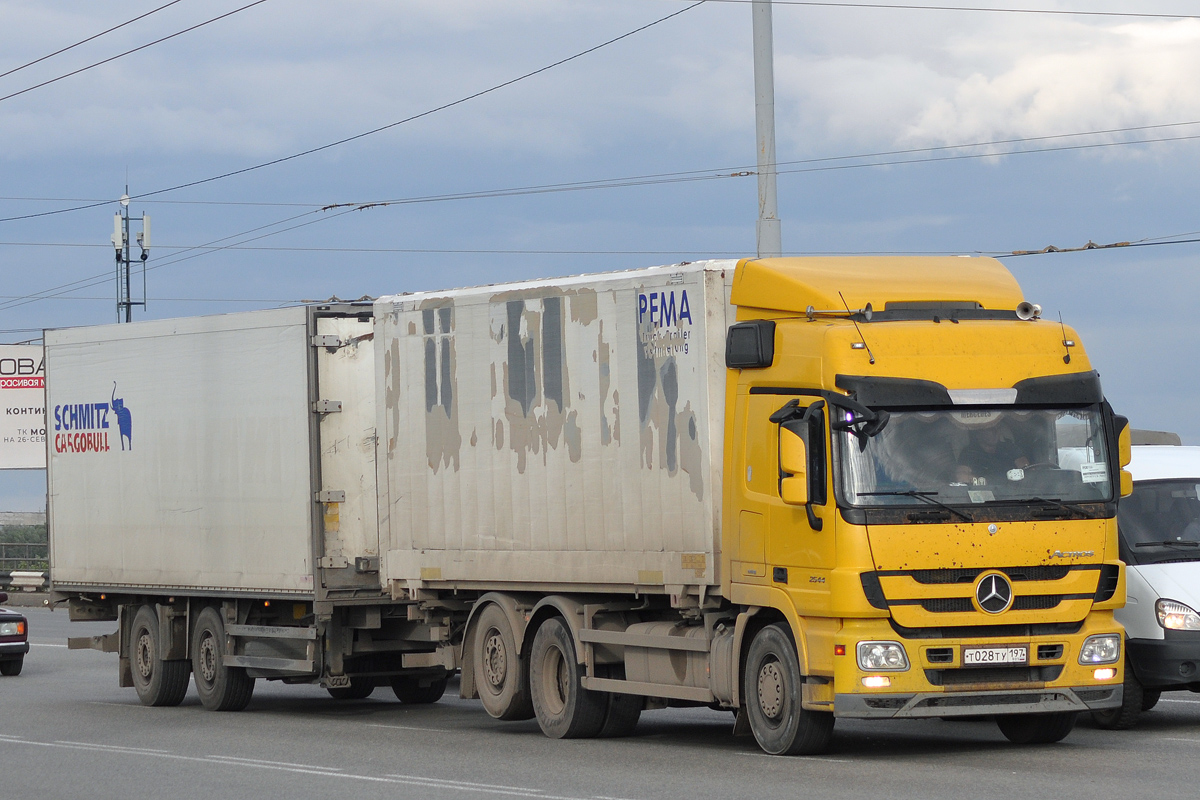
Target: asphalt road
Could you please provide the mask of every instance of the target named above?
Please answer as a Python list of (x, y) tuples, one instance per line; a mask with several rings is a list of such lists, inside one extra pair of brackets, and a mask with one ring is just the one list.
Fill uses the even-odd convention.
[(645, 712), (634, 737), (612, 740), (553, 741), (542, 736), (535, 722), (504, 723), (491, 720), (476, 702), (458, 700), (454, 683), (441, 703), (425, 707), (402, 707), (385, 688), (363, 701), (333, 701), (321, 688), (258, 682), (250, 708), (240, 713), (207, 713), (192, 690), (180, 708), (142, 708), (133, 690), (116, 687), (116, 655), (66, 650), (65, 637), (110, 632), (114, 623), (68, 623), (66, 612), (30, 609), (31, 649), (22, 676), (0, 678), (0, 800), (23, 798), (172, 798), (401, 798), (531, 798), (543, 800), (678, 800), (682, 798), (1036, 798), (1197, 797), (1200, 793), (1200, 694), (1170, 694), (1131, 732), (1106, 732), (1082, 722), (1062, 744), (1024, 748), (1006, 742), (991, 722), (839, 722), (833, 751), (822, 757), (777, 758), (760, 754), (752, 739), (732, 737), (732, 715), (699, 708)]

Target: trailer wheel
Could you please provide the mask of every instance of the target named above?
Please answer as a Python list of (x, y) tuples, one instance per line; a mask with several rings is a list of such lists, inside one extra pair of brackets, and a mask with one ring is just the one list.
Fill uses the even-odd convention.
[(802, 679), (796, 645), (784, 627), (779, 623), (765, 626), (754, 636), (748, 651), (744, 677), (743, 695), (752, 732), (762, 750), (773, 755), (810, 755), (825, 752), (831, 742), (834, 723), (833, 713), (805, 710), (802, 706)]
[(449, 673), (445, 673), (439, 676), (399, 676), (392, 679), (391, 686), (395, 695), (401, 703), (411, 705), (420, 705), (436, 703), (443, 695), (449, 679)]
[(339, 700), (356, 700), (368, 698), (373, 692), (376, 686), (369, 680), (360, 678), (350, 678), (350, 686), (342, 687), (326, 687), (328, 692), (332, 698)]
[(536, 718), (544, 734), (552, 739), (596, 737), (604, 725), (609, 699), (605, 693), (586, 690), (581, 683), (581, 670), (576, 662), (574, 644), (567, 626), (559, 619), (553, 618), (548, 620), (539, 628), (532, 644), (530, 656), (530, 674), (531, 696)]
[(473, 655), (475, 684), (481, 702), (489, 715), (500, 720), (526, 720), (535, 716), (530, 694), (528, 668), (528, 660), (519, 656), (516, 640), (507, 616), (501, 608), (493, 603), (486, 606), (479, 614), (474, 641), (475, 651)]
[(132, 669), (134, 687), (142, 704), (148, 706), (175, 706), (181, 703), (187, 691), (190, 665), (186, 660), (163, 661), (160, 657), (160, 634), (157, 614), (151, 605), (143, 605), (137, 611), (132, 625), (128, 656)]
[(1092, 712), (1093, 718), (1099, 727), (1110, 730), (1126, 730), (1134, 726), (1139, 715), (1145, 708), (1146, 692), (1134, 673), (1131, 664), (1126, 659), (1123, 686), (1123, 695), (1121, 705), (1113, 708)]
[(205, 708), (214, 711), (236, 711), (244, 709), (250, 702), (254, 687), (254, 678), (248, 676), (245, 669), (226, 666), (223, 659), (226, 653), (224, 625), (216, 609), (209, 607), (201, 611), (197, 619), (192, 641), (193, 671), (197, 691)]
[(9, 676), (16, 676), (20, 674), (22, 670), (24, 656), (22, 655), (12, 659), (0, 661), (0, 675)]
[(1070, 733), (1076, 722), (1077, 712), (1054, 712), (1056, 713), (1001, 715), (995, 719), (1002, 734), (1010, 741), (1016, 744), (1048, 744), (1060, 741)]

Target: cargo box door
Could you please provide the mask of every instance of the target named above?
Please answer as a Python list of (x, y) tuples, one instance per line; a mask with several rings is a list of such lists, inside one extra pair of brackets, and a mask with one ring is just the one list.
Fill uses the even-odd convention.
[(380, 588), (375, 459), (375, 412), (373, 338), (371, 322), (354, 318), (320, 317), (316, 321), (317, 382), (313, 408), (319, 420), (321, 545), (324, 553), (319, 562), (323, 584), (328, 590)]

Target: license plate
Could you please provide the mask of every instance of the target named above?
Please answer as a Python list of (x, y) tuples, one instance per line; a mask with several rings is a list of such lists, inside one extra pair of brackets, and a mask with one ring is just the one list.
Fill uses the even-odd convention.
[(990, 665), (999, 664), (1028, 664), (1028, 646), (1008, 646), (1006, 647), (964, 647), (962, 653), (962, 666), (970, 666)]

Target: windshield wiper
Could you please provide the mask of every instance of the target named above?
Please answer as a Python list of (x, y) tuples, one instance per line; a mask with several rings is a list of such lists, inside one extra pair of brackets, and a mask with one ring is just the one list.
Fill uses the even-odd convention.
[(1152, 542), (1139, 542), (1134, 544), (1135, 547), (1178, 547), (1189, 548), (1200, 547), (1200, 542), (1192, 540), (1186, 540), (1179, 539), (1175, 540), (1168, 540)]
[(973, 518), (958, 510), (933, 498), (939, 493), (935, 491), (922, 492), (914, 490), (906, 490), (902, 491), (860, 492), (856, 496), (906, 496), (918, 499), (939, 507), (959, 517), (966, 522), (974, 522)]
[(1088, 519), (1095, 519), (1099, 517), (1076, 506), (1067, 505), (1060, 500), (1055, 498), (1032, 497), (1026, 501), (1030, 503), (1039, 503), (1053, 506), (1069, 512), (1075, 512)]

